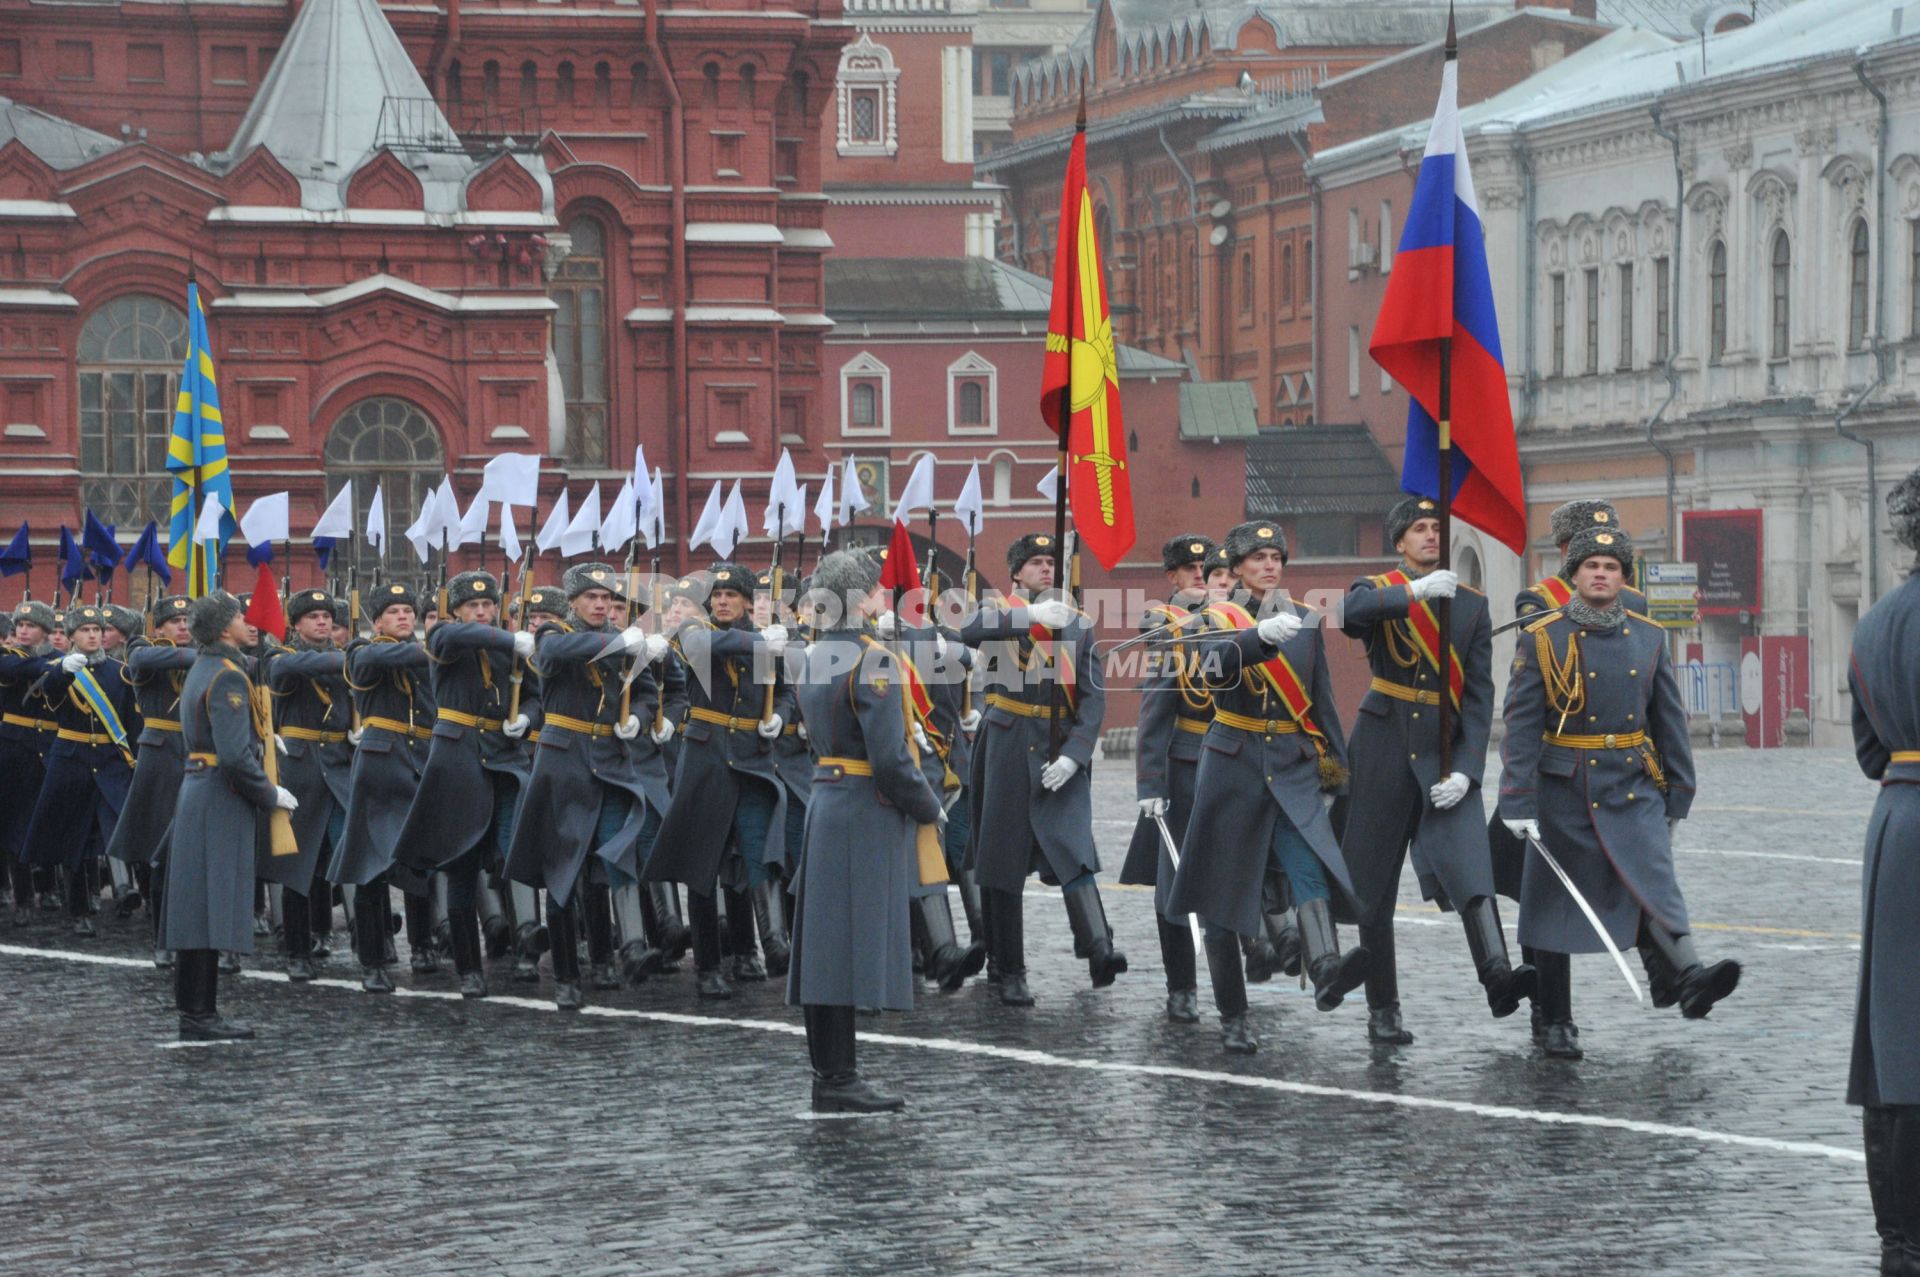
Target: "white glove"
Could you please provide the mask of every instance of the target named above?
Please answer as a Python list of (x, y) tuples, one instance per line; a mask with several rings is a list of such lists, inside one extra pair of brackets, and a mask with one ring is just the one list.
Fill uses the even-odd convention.
[(359, 747), (364, 735), (364, 728), (351, 729), (348, 733), (348, 740), (349, 744), (355, 747)]
[(804, 742), (808, 741), (810, 738), (807, 726), (803, 720), (796, 727), (796, 733), (799, 739)]
[(1470, 781), (1467, 775), (1456, 771), (1430, 788), (1429, 793), (1430, 800), (1435, 809), (1443, 811), (1451, 809), (1460, 803), (1466, 795), (1470, 786)]
[(1679, 817), (1669, 816), (1667, 819), (1667, 826), (1670, 833), (1675, 830), (1683, 818)]
[(646, 639), (644, 661), (648, 664), (656, 663), (663, 659), (671, 650), (670, 640), (659, 634), (651, 634)]
[(1456, 595), (1458, 584), (1458, 574), (1452, 570), (1438, 569), (1412, 582), (1410, 588), (1413, 599), (1424, 601), (1431, 598), (1451, 598)]
[(917, 747), (923, 756), (932, 752), (931, 742), (924, 729), (919, 723), (913, 723), (912, 728), (912, 737)]
[(1026, 611), (1031, 621), (1050, 629), (1061, 629), (1068, 625), (1077, 614), (1070, 604), (1060, 599), (1047, 599), (1027, 605)]
[(513, 633), (512, 638), (513, 651), (516, 657), (524, 659), (531, 658), (535, 652), (536, 642), (536, 637), (533, 633), (525, 631)]
[(1282, 611), (1259, 621), (1255, 631), (1263, 645), (1280, 646), (1298, 634), (1302, 626), (1302, 618), (1290, 611)]
[(1064, 787), (1079, 770), (1079, 764), (1070, 757), (1062, 756), (1048, 763), (1042, 768), (1041, 781), (1044, 788), (1051, 792), (1057, 791)]
[(1164, 817), (1167, 812), (1169, 804), (1167, 798), (1151, 797), (1138, 800), (1138, 807), (1142, 816), (1147, 818)]
[(616, 738), (627, 741), (631, 741), (637, 738), (641, 725), (640, 720), (637, 715), (630, 714), (623, 723), (616, 725), (614, 730)]
[(507, 738), (518, 740), (523, 738), (529, 730), (530, 724), (530, 717), (524, 713), (514, 717), (503, 724), (502, 731)]
[(658, 721), (658, 727), (649, 733), (651, 741), (657, 746), (663, 746), (671, 739), (675, 731), (675, 725), (673, 721), (663, 716)]
[(620, 633), (620, 639), (626, 652), (631, 653), (645, 648), (648, 635), (638, 625), (630, 625)]
[(897, 629), (897, 619), (893, 611), (888, 610), (876, 618), (875, 627), (880, 637), (890, 639), (894, 637)]
[(756, 731), (762, 738), (771, 740), (780, 736), (784, 726), (784, 721), (781, 715), (776, 713), (758, 724)]
[(295, 795), (289, 790), (281, 786), (276, 786), (274, 804), (276, 809), (292, 812), (298, 809), (299, 803)]
[(967, 712), (959, 721), (959, 726), (963, 732), (976, 733), (981, 723), (981, 712), (976, 709)]
[(1540, 827), (1537, 819), (1507, 819), (1503, 818), (1502, 822), (1511, 834), (1519, 838), (1526, 839), (1530, 838), (1537, 841), (1541, 838)]
[(74, 652), (62, 657), (59, 664), (64, 673), (73, 674), (85, 668), (88, 662), (85, 654)]
[(1324, 813), (1330, 813), (1337, 800), (1337, 795), (1323, 791), (1320, 795)]
[(760, 631), (761, 639), (769, 648), (772, 653), (777, 656), (785, 651), (789, 638), (788, 630), (783, 625), (775, 624), (766, 627)]
[(946, 658), (949, 650), (949, 645), (944, 635), (936, 629), (934, 637), (934, 647), (936, 659), (943, 662)]
[(284, 738), (277, 733), (273, 737), (276, 750), (282, 756), (287, 754), (288, 748)]

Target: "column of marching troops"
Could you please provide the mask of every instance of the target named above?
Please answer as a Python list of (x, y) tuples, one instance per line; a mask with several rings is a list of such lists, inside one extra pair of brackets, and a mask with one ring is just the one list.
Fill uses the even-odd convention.
[[(951, 991), (982, 970), (1004, 1005), (1030, 1006), (1022, 919), (1029, 876), (1057, 888), (1094, 988), (1128, 971), (1100, 902), (1089, 776), (1106, 697), (1089, 619), (1056, 587), (1057, 545), (1035, 532), (1008, 551), (1009, 588), (954, 624), (896, 622), (873, 552), (828, 554), (801, 588), (771, 599), (767, 577), (728, 562), (676, 583), (648, 627), (617, 568), (584, 564), (511, 606), (484, 571), (450, 580), (431, 616), (404, 585), (384, 584), (365, 602), (370, 633), (352, 633), (346, 603), (319, 589), (292, 596), (286, 644), (260, 639), (231, 595), (163, 599), (143, 618), (114, 607), (19, 605), (0, 663), (0, 833), (19, 921), (64, 907), (77, 934), (92, 934), (102, 864), (123, 912), (147, 901), (158, 964), (173, 965), (183, 1038), (250, 1036), (215, 1010), (216, 971), (277, 930), (290, 980), (309, 981), (329, 952), (337, 898), (367, 992), (391, 992), (396, 936), (404, 924), (414, 973), (430, 976), (449, 952), (463, 995), (488, 995), (487, 958), (511, 958), (511, 980), (536, 983), (546, 955), (559, 1007), (692, 964), (699, 998), (730, 998), (731, 982), (782, 974), (807, 1023), (817, 1108), (897, 1108), (853, 1067), (855, 1009), (909, 1009), (917, 974)], [(1480, 794), (1493, 713), (1491, 608), (1440, 563), (1440, 524), (1431, 502), (1409, 497), (1386, 517), (1399, 567), (1352, 583), (1337, 628), (1364, 648), (1373, 676), (1349, 736), (1332, 697), (1324, 619), (1286, 593), (1284, 531), (1269, 521), (1171, 539), (1162, 551), (1170, 597), (1140, 620), (1147, 661), (1135, 768), (1140, 818), (1118, 880), (1152, 888), (1171, 1021), (1198, 1022), (1197, 950), (1203, 953), (1227, 1052), (1257, 1051), (1245, 985), (1284, 972), (1310, 982), (1321, 1011), (1364, 988), (1371, 1043), (1410, 1044), (1400, 1008), (1392, 918), (1409, 853), (1424, 897), (1459, 915), (1472, 969), (1496, 1018), (1531, 1003), (1533, 1039), (1548, 1058), (1582, 1056), (1569, 993), (1570, 954), (1637, 948), (1654, 1004), (1699, 1019), (1736, 987), (1740, 966), (1698, 956), (1669, 836), (1695, 799), (1686, 714), (1664, 635), (1630, 587), (1635, 549), (1609, 503), (1576, 501), (1553, 512), (1563, 569), (1519, 594), (1496, 817)], [(1884, 783), (1868, 842), (1866, 943), (1851, 1099), (1867, 1107), (1868, 1152), (1889, 1253), (1916, 1262), (1920, 1081), (1920, 591), (1918, 577), (1882, 601), (1857, 629), (1852, 677), (1862, 768)], [(1920, 550), (1920, 471), (1890, 496), (1895, 535)], [(1495, 900), (1518, 900), (1519, 957), (1509, 953)], [(102, 700), (125, 728), (125, 749), (106, 730)], [(949, 909), (951, 882), (965, 912), (964, 944)], [(287, 813), (292, 837), (271, 837), (272, 813)]]

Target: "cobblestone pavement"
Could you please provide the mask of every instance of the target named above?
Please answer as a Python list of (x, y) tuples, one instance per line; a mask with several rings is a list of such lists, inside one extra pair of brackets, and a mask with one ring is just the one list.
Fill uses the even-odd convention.
[[(1220, 1054), (1214, 1024), (1168, 1025), (1148, 893), (1108, 888), (1109, 914), (1133, 967), (1111, 991), (1089, 990), (1055, 893), (1030, 890), (1028, 943), (1037, 1008), (1006, 1011), (979, 984), (863, 1026), (865, 1070), (912, 1099), (899, 1117), (809, 1121), (803, 1041), (776, 985), (752, 986), (719, 1010), (695, 1001), (687, 973), (596, 999), (590, 1014), (564, 1019), (537, 998), (461, 1003), (450, 976), (425, 977), (393, 999), (363, 997), (342, 962), (317, 986), (289, 988), (264, 954), (223, 988), (223, 1007), (261, 1030), (253, 1044), (173, 1050), (169, 980), (143, 961), (144, 916), (78, 942), (52, 919), (0, 934), (0, 1092), (9, 1116), (0, 1173), (0, 1271), (7, 1274), (402, 1273), (1247, 1273), (1276, 1271), (1542, 1273), (1868, 1272), (1873, 1248), (1855, 1113), (1842, 1104), (1857, 953), (1860, 842), (1874, 793), (1844, 752), (1703, 754), (1699, 804), (1680, 834), (1680, 870), (1706, 953), (1747, 963), (1741, 991), (1703, 1023), (1637, 1008), (1604, 958), (1576, 962), (1574, 994), (1587, 1060), (1548, 1063), (1529, 1047), (1525, 1017), (1488, 1019), (1457, 922), (1420, 903), (1408, 874), (1399, 945), (1411, 1048), (1370, 1050), (1360, 1000), (1325, 1015), (1290, 981), (1253, 987), (1263, 1051), (1249, 1060)], [(1098, 832), (1110, 879), (1132, 826), (1131, 764), (1096, 765)]]

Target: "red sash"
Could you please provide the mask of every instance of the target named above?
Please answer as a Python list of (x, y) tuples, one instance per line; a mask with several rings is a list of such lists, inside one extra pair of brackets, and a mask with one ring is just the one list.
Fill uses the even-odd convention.
[[(1311, 718), (1312, 701), (1304, 683), (1282, 652), (1256, 665), (1262, 680), (1280, 698), (1291, 718), (1314, 739), (1317, 748), (1325, 749), (1325, 736)], [(1253, 628), (1257, 620), (1244, 608), (1232, 602), (1220, 602), (1209, 607), (1205, 615), (1227, 629), (1242, 630)]]
[[(1409, 614), (1406, 622), (1415, 645), (1430, 666), (1437, 672), (1440, 668), (1440, 631), (1437, 616), (1427, 602), (1414, 599), (1411, 594), (1412, 579), (1397, 569), (1372, 579), (1377, 586), (1403, 587), (1409, 589)], [(1452, 700), (1456, 708), (1460, 705), (1464, 681), (1463, 664), (1457, 651), (1449, 642), (1448, 650), (1451, 657), (1446, 674)]]
[(1058, 662), (1052, 630), (1037, 623), (1030, 625), (1029, 634), (1034, 649), (1044, 663), (1055, 664), (1067, 710), (1072, 713), (1076, 707), (1076, 693), (1074, 669), (1071, 662)]
[(1557, 574), (1544, 579), (1530, 587), (1530, 591), (1545, 598), (1552, 608), (1561, 608), (1572, 600), (1574, 592), (1570, 584)]

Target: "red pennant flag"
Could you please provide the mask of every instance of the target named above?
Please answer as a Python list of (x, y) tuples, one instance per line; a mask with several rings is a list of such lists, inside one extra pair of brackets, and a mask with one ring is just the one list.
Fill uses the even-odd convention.
[(1068, 498), (1079, 539), (1107, 569), (1112, 569), (1136, 542), (1135, 523), (1118, 382), (1117, 355), (1086, 177), (1084, 107), (1080, 127), (1072, 143), (1063, 194), (1040, 401), (1042, 417), (1066, 441)]
[(273, 635), (277, 640), (284, 641), (287, 628), (287, 618), (270, 563), (261, 563), (258, 568), (256, 585), (244, 615), (246, 622), (262, 632)]
[(902, 601), (901, 614), (896, 619), (901, 626), (916, 627), (923, 624), (923, 620), (913, 614), (922, 610), (907, 608), (905, 597), (920, 588), (919, 571), (911, 538), (904, 523), (896, 520), (893, 526), (893, 533), (883, 562), (880, 584), (894, 592)]

